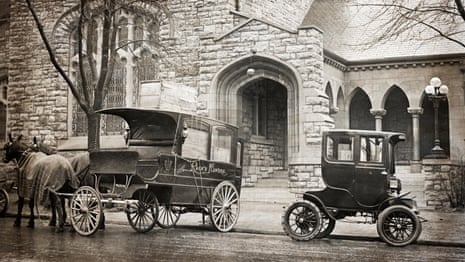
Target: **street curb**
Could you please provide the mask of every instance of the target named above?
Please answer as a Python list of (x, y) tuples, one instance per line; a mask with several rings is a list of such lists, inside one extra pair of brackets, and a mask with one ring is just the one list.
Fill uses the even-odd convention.
[[(465, 243), (458, 243), (442, 241), (419, 240), (415, 243), (416, 245), (429, 246), (453, 247), (460, 248), (465, 248)], [(376, 237), (357, 236), (343, 235), (336, 234), (332, 235), (326, 238), (331, 239), (358, 241), (383, 242), (380, 238)], [(286, 236), (285, 232), (266, 231), (260, 230), (256, 230), (244, 228), (234, 228), (229, 232), (234, 233), (250, 234), (265, 235)], [(200, 225), (178, 225), (171, 229), (180, 228), (195, 230), (200, 231), (208, 230), (214, 232), (218, 232), (212, 227)], [(128, 222), (122, 221), (107, 220), (106, 223), (112, 225), (130, 226)], [(46, 220), (50, 219), (50, 215), (41, 215), (40, 220)], [(11, 213), (7, 213), (4, 217), (14, 218), (16, 215)], [(23, 218), (30, 218), (30, 215), (23, 215)]]

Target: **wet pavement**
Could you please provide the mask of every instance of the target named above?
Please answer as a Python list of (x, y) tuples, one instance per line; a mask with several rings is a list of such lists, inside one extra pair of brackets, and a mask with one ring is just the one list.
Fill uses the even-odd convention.
[[(243, 188), (240, 197), (240, 213), (238, 221), (233, 230), (234, 232), (277, 235), (285, 235), (281, 225), (281, 217), (286, 207), (299, 198), (296, 195), (289, 193), (287, 189), (279, 188)], [(431, 245), (461, 247), (465, 248), (465, 212), (436, 211), (425, 209), (420, 209), (420, 216), (426, 219), (427, 222), (422, 223), (422, 232), (417, 243), (421, 245)], [(337, 220), (335, 229), (330, 238), (349, 239), (371, 241), (381, 241), (378, 236), (375, 224), (362, 224), (360, 219), (354, 220)], [(202, 215), (198, 213), (188, 213), (182, 215), (177, 225), (180, 227), (187, 226), (202, 226)], [(130, 227), (124, 212), (112, 212), (112, 210), (105, 210), (106, 224), (126, 225)], [(11, 216), (16, 213), (16, 207), (11, 205), (8, 212)], [(13, 194), (11, 203), (15, 202)]]

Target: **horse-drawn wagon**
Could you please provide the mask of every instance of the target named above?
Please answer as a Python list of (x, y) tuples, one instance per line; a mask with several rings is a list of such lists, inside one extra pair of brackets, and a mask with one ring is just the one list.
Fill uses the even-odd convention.
[(76, 190), (71, 199), (71, 224), (79, 234), (87, 236), (96, 232), (102, 220), (104, 203), (118, 204), (123, 206), (130, 225), (138, 232), (149, 232), (156, 224), (164, 228), (175, 226), (182, 214), (188, 212), (197, 212), (209, 216), (214, 227), (221, 232), (230, 231), (237, 221), (239, 214), (239, 201), (242, 171), (241, 165), (242, 147), (239, 141), (236, 127), (216, 120), (177, 112), (159, 110), (126, 108), (114, 108), (99, 111), (99, 113), (121, 117), (129, 127), (126, 137), (127, 147), (118, 149), (104, 149), (90, 152), (90, 164), (89, 173), (94, 179), (94, 186), (83, 186)]

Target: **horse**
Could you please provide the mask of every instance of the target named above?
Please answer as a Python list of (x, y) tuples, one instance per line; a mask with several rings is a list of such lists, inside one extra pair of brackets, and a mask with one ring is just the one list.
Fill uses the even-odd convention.
[[(29, 146), (21, 141), (22, 136), (20, 136), (14, 141), (10, 133), (9, 140), (4, 146), (5, 154), (4, 162), (8, 162), (15, 160), (18, 166), (17, 186), (18, 188), (18, 212), (13, 226), (18, 227), (21, 225), (22, 211), (25, 199), (29, 199), (29, 206), (31, 215), (27, 227), (34, 228), (34, 203), (38, 204), (44, 198), (44, 192), (48, 191), (51, 202), (52, 210), (52, 215), (51, 224), (55, 223), (57, 216), (59, 221), (55, 232), (62, 232), (65, 220), (65, 213), (61, 199), (58, 195), (61, 193), (73, 193), (79, 186), (79, 178), (74, 175), (74, 171), (69, 161), (63, 156), (56, 154), (48, 155), (40, 151), (36, 138), (34, 137), (33, 145)], [(56, 213), (53, 209), (56, 208)]]

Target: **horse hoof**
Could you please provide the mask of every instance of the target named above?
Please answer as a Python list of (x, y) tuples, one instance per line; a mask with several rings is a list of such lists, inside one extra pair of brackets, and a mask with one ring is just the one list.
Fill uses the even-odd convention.
[(31, 223), (30, 221), (27, 226), (29, 228), (34, 228), (34, 222)]
[(64, 232), (64, 228), (63, 227), (59, 227), (55, 229), (55, 233), (60, 233)]
[(55, 227), (56, 226), (56, 222), (54, 222), (50, 221), (49, 223), (49, 227)]
[(13, 227), (17, 227), (16, 228), (20, 227), (20, 222), (15, 221)]

